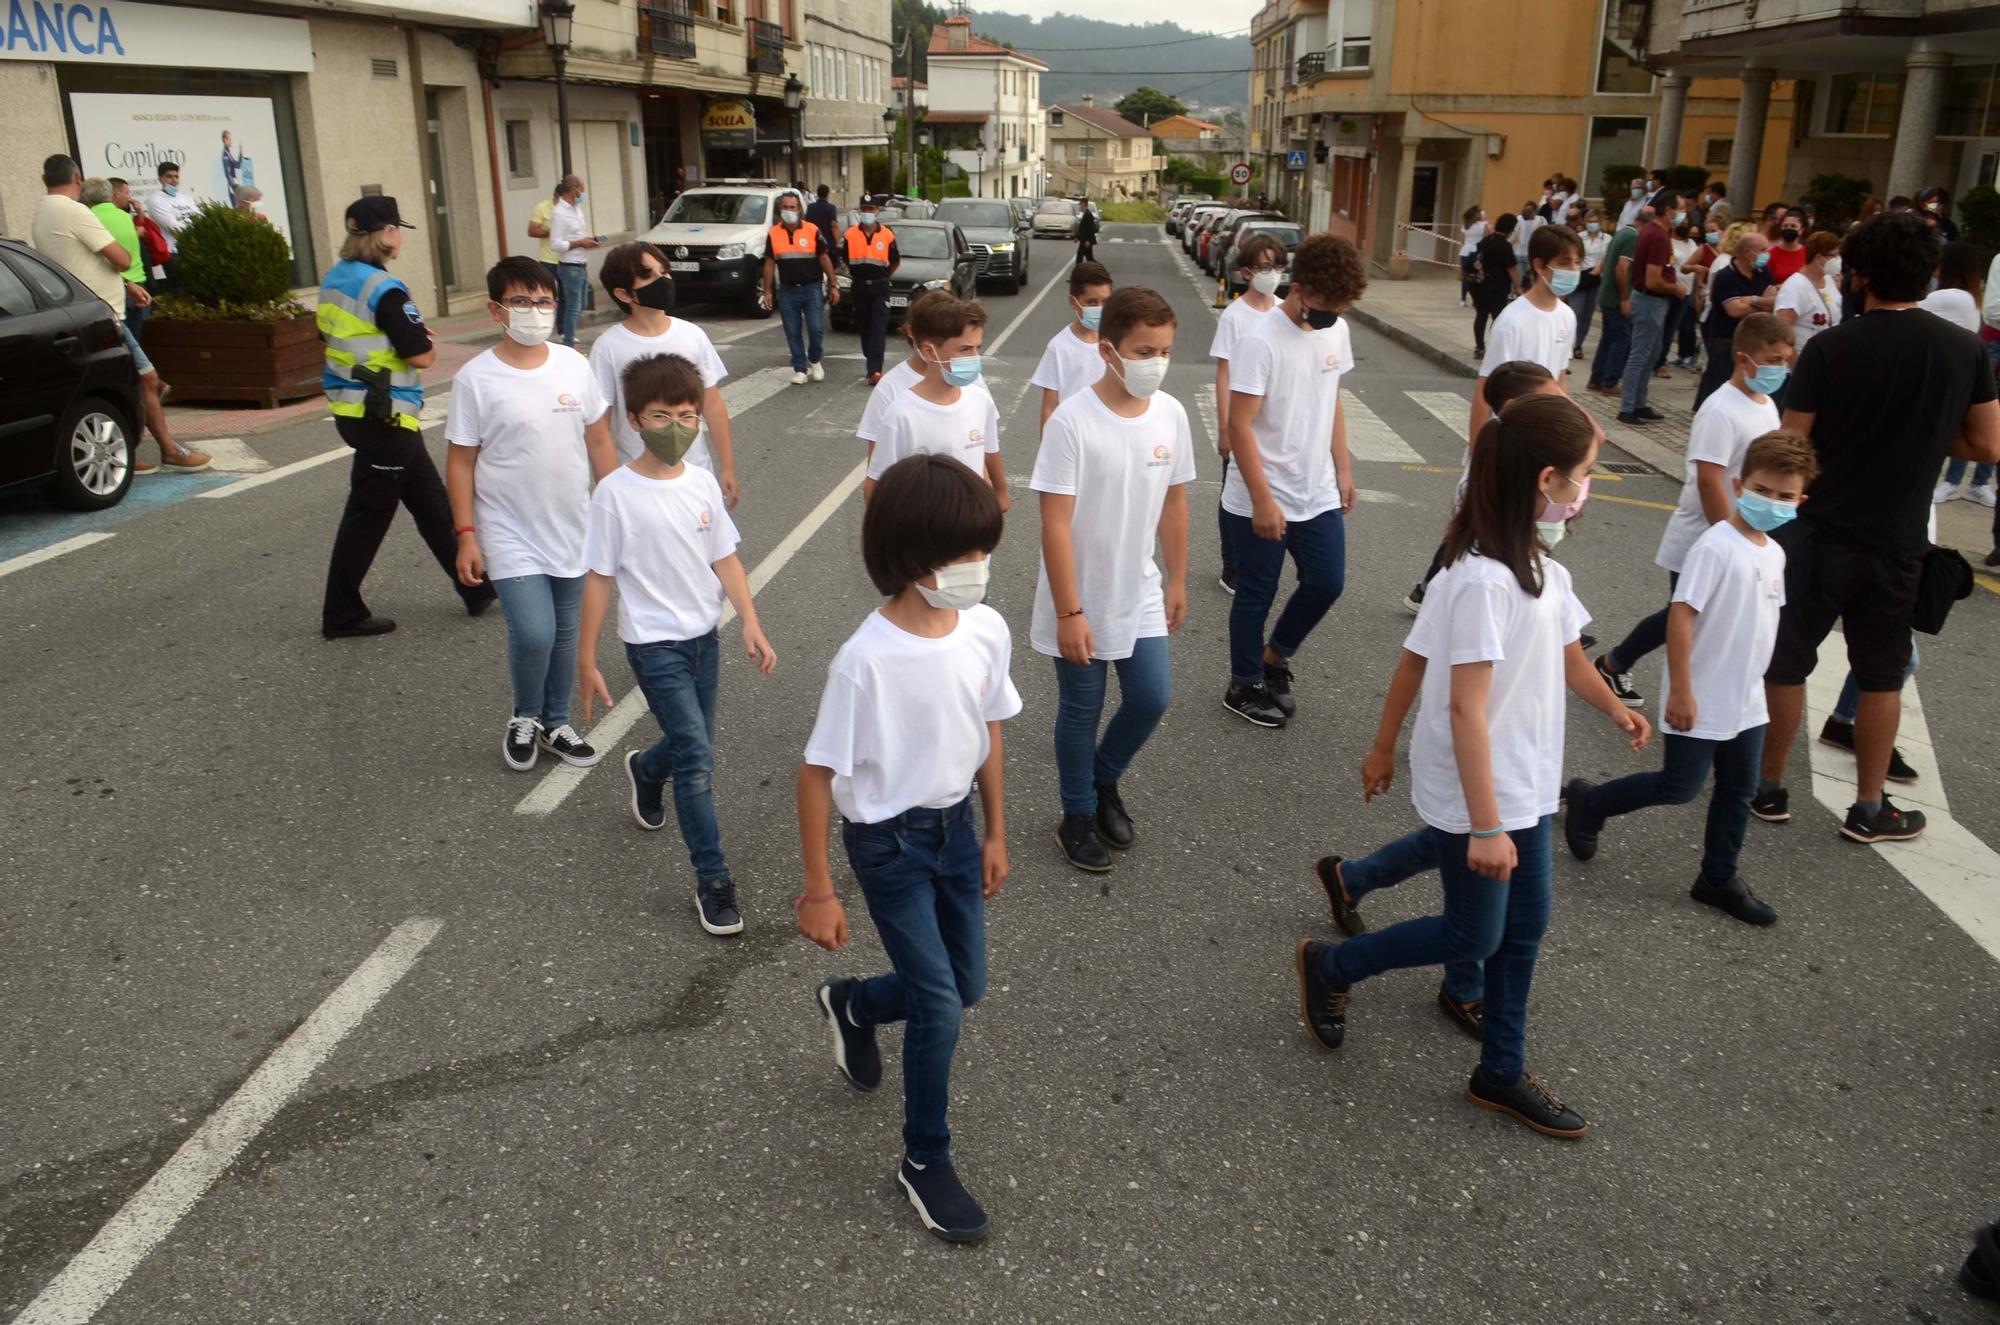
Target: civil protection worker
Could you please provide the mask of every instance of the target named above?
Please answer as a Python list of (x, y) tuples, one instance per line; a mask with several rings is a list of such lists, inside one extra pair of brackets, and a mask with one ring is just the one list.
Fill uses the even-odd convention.
[(415, 228), (401, 218), (393, 196), (362, 197), (347, 207), (340, 259), (322, 280), (316, 319), (325, 344), (323, 387), (339, 435), (355, 452), (350, 489), (332, 551), (323, 604), (323, 634), (327, 639), (384, 634), (396, 628), (394, 620), (369, 613), (359, 590), (400, 503), (408, 508), (432, 554), (471, 615), (479, 615), (497, 596), (490, 583), (467, 589), (456, 576), (456, 542), (445, 488), (422, 439), (419, 417), (424, 397), (418, 370), (435, 362), (436, 350), (422, 316), (404, 284), (385, 267), (400, 252), (403, 230)]
[(837, 305), (840, 293), (833, 280), (832, 237), (802, 217), (801, 194), (789, 190), (778, 198), (779, 222), (769, 229), (763, 275), (765, 303), (779, 312), (789, 348), (794, 386), (823, 379), (823, 303), (827, 287), (832, 287), (831, 298)]
[(861, 203), (858, 223), (846, 229), (841, 253), (850, 278), (851, 315), (861, 340), (869, 385), (873, 386), (882, 375), (887, 333), (890, 278), (901, 262), (893, 230), (879, 223), (878, 204), (872, 200)]

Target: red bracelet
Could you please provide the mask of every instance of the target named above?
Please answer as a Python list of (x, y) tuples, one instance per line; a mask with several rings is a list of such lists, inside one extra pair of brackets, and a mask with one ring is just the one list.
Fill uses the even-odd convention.
[(453, 534), (458, 535), (474, 532), (476, 527), (468, 524), (467, 526), (456, 527)]

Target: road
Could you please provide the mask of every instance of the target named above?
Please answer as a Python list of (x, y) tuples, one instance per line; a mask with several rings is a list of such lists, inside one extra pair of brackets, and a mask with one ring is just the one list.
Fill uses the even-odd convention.
[[(826, 383), (786, 387), (776, 327), (702, 313), (734, 376), (745, 564), (794, 548), (757, 600), (781, 664), (760, 678), (726, 627), (716, 796), (749, 930), (725, 943), (694, 926), (683, 848), (630, 822), (617, 758), (654, 729), (645, 717), (587, 778), (508, 773), (496, 750), (508, 706), (500, 613), (469, 621), (403, 520), (370, 578), (369, 602), (403, 627), (381, 640), (322, 642), (318, 598), (347, 468), (326, 463), (233, 491), (226, 480), (144, 479), (149, 504), (81, 520), (20, 500), (0, 509), (0, 673), (18, 737), (0, 800), (0, 1319), (147, 1322), (937, 1321), (1970, 1321), (1988, 1319), (1951, 1279), (1975, 1226), (2000, 1214), (2000, 1068), (1991, 844), (2000, 844), (1990, 658), (2000, 601), (1980, 591), (1926, 649), (1917, 685), (1934, 747), (1913, 752), (1963, 832), (1962, 869), (1842, 843), (1805, 770), (1837, 799), (1840, 756), (1799, 749), (1792, 826), (1752, 824), (1745, 873), (1783, 919), (1756, 932), (1689, 903), (1702, 805), (1617, 823), (1588, 867), (1557, 854), (1558, 907), (1535, 989), (1529, 1064), (1595, 1124), (1582, 1144), (1549, 1142), (1460, 1099), (1476, 1050), (1438, 1014), (1433, 972), (1394, 973), (1361, 989), (1340, 1056), (1316, 1053), (1299, 1024), (1290, 949), (1300, 935), (1333, 936), (1309, 866), (1319, 852), (1359, 853), (1415, 825), (1403, 787), (1364, 808), (1357, 773), (1408, 618), (1399, 605), (1449, 510), (1467, 386), (1359, 328), (1348, 399), (1363, 498), (1350, 520), (1348, 591), (1297, 661), (1300, 719), (1272, 734), (1225, 713), (1227, 596), (1216, 585), (1214, 454), (1200, 457), (1189, 624), (1174, 643), (1175, 705), (1124, 786), (1143, 841), (1103, 878), (1073, 872), (1056, 853), (1052, 668), (1025, 641), (1037, 563), (1032, 365), (1064, 318), (1065, 245), (1036, 242), (1029, 290), (991, 300), (992, 381), (1017, 503), (995, 560), (992, 600), (1014, 625), (1023, 714), (1008, 727), (1013, 878), (990, 912), (992, 988), (961, 1039), (953, 1113), (961, 1170), (995, 1219), (983, 1248), (953, 1249), (922, 1235), (891, 1179), (899, 1143), (898, 1091), (858, 1096), (835, 1075), (809, 996), (821, 977), (883, 964), (859, 909), (853, 949), (830, 957), (796, 937), (793, 778), (830, 655), (875, 602), (858, 558), (859, 497), (797, 534), (855, 466), (864, 386), (852, 336), (833, 336)], [(1582, 531), (1562, 550), (1606, 639), (1654, 606), (1665, 586), (1650, 557), (1675, 485), (1610, 453)], [(1161, 289), (1181, 318), (1170, 389), (1205, 431), (1209, 288), (1153, 227), (1109, 226), (1099, 253), (1120, 281)], [(1570, 771), (1595, 778), (1648, 766), (1578, 708)], [(312, 420), (255, 438), (256, 452), (280, 468), (330, 451), (331, 426)], [(1421, 880), (1367, 902), (1376, 925), (1435, 907)], [(615, 694), (631, 687), (615, 638), (599, 654)], [(112, 537), (20, 564), (90, 532)]]

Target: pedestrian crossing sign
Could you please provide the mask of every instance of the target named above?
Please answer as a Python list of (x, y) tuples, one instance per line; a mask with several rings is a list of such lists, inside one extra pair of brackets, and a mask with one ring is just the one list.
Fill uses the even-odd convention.
[(1299, 149), (1295, 149), (1287, 151), (1286, 164), (1286, 170), (1301, 170), (1306, 168), (1307, 162), (1307, 154), (1305, 150)]

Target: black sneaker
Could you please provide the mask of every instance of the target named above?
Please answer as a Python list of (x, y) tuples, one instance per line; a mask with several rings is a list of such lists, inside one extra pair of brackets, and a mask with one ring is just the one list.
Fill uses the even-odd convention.
[(1116, 783), (1096, 785), (1098, 803), (1095, 815), (1095, 827), (1097, 835), (1104, 845), (1119, 850), (1129, 849), (1135, 841), (1136, 831), (1132, 821), (1122, 802)]
[(1642, 426), (1644, 422), (1637, 413), (1620, 412), (1616, 417), (1617, 421), (1628, 426)]
[(535, 767), (539, 756), (539, 724), (534, 718), (517, 717), (509, 719), (503, 737), (503, 759), (509, 768), (519, 771), (529, 771)]
[(1983, 565), (1990, 567), (2000, 567), (2000, 546), (1997, 546), (1994, 550), (1988, 553), (1983, 559)]
[(479, 617), (494, 603), (498, 600), (497, 590), (489, 584), (477, 590), (471, 591), (462, 595), (467, 614), (472, 617)]
[(1419, 616), (1427, 587), (1424, 583), (1420, 582), (1407, 593), (1402, 604), (1412, 616)]
[(696, 900), (698, 917), (703, 928), (712, 935), (728, 936), (740, 933), (745, 925), (738, 908), (733, 882), (729, 878), (697, 883)]
[(1791, 815), (1788, 806), (1788, 789), (1782, 786), (1767, 792), (1759, 791), (1753, 795), (1750, 808), (1753, 815), (1763, 821), (1773, 823), (1785, 823), (1790, 821)]
[(345, 638), (371, 637), (392, 632), (397, 628), (393, 619), (371, 615), (356, 622), (338, 625), (324, 624), (322, 630), (323, 638), (330, 640)]
[(1296, 703), (1291, 690), (1293, 672), (1288, 661), (1264, 664), (1264, 687), (1271, 696), (1272, 701), (1287, 719), (1295, 715)]
[(1112, 859), (1096, 832), (1095, 815), (1064, 813), (1056, 834), (1059, 847), (1070, 864), (1082, 870), (1097, 873), (1108, 872), (1112, 867)]
[(1286, 714), (1278, 706), (1264, 684), (1246, 686), (1232, 681), (1225, 694), (1224, 701), (1225, 708), (1257, 726), (1268, 728), (1282, 728), (1287, 722)]
[(1233, 596), (1236, 592), (1237, 573), (1232, 567), (1222, 571), (1218, 579), (1219, 586), (1225, 591)]
[(1921, 835), (1926, 829), (1926, 817), (1919, 811), (1898, 810), (1885, 795), (1877, 812), (1871, 816), (1863, 813), (1858, 804), (1851, 807), (1840, 830), (1844, 838), (1863, 843), (1911, 840)]
[(1349, 985), (1328, 982), (1320, 973), (1321, 959), (1324, 953), (1336, 945), (1322, 941), (1302, 940), (1295, 951), (1301, 990), (1302, 1014), (1309, 1034), (1320, 1047), (1329, 1051), (1338, 1049), (1343, 1043), (1346, 1029), (1346, 1011), (1351, 997)]
[(855, 981), (851, 977), (823, 980), (817, 991), (816, 1001), (832, 1032), (834, 1058), (838, 1069), (851, 1085), (864, 1092), (876, 1090), (882, 1080), (882, 1065), (874, 1027), (855, 1026), (849, 1015), (849, 1000)]
[(1462, 1003), (1452, 996), (1447, 985), (1440, 983), (1437, 999), (1440, 1008), (1451, 1021), (1475, 1040), (1483, 1043), (1483, 1001)]
[[(1819, 742), (1851, 754), (1857, 754), (1852, 723), (1828, 716), (1818, 737)], [(1910, 784), (1919, 780), (1919, 774), (1904, 758), (1899, 749), (1893, 749), (1886, 774), (1887, 780), (1901, 784)]]
[(592, 767), (601, 760), (602, 754), (589, 744), (569, 724), (565, 723), (552, 730), (540, 732), (539, 741), (540, 746), (571, 766)]
[(1654, 410), (1649, 406), (1642, 406), (1632, 413), (1639, 420), (1647, 423), (1664, 421), (1665, 416)]
[(1592, 859), (1597, 852), (1604, 820), (1587, 809), (1587, 795), (1595, 785), (1581, 778), (1569, 781), (1564, 790), (1565, 804), (1563, 826), (1564, 838), (1568, 849), (1574, 858), (1580, 862)]
[(942, 1240), (960, 1243), (976, 1242), (984, 1238), (990, 1227), (990, 1220), (979, 1204), (959, 1181), (949, 1160), (919, 1166), (905, 1156), (898, 1170), (897, 1179), (924, 1226)]
[(634, 750), (628, 752), (624, 762), (631, 788), (631, 807), (634, 817), (643, 829), (656, 832), (664, 827), (666, 820), (666, 810), (664, 802), (664, 782), (646, 782), (638, 773), (637, 764), (641, 751)]
[(1367, 932), (1368, 926), (1358, 911), (1358, 904), (1348, 896), (1340, 872), (1342, 857), (1331, 855), (1317, 859), (1314, 871), (1328, 899), (1334, 923), (1349, 938)]
[(1580, 1115), (1565, 1105), (1536, 1077), (1524, 1074), (1521, 1082), (1503, 1088), (1488, 1081), (1481, 1066), (1474, 1071), (1465, 1092), (1466, 1098), (1478, 1106), (1508, 1114), (1532, 1129), (1550, 1136), (1568, 1139), (1580, 1138), (1588, 1131), (1588, 1124)]
[(1754, 896), (1750, 889), (1738, 879), (1725, 886), (1715, 885), (1699, 876), (1690, 890), (1690, 897), (1748, 924), (1767, 926), (1775, 923), (1777, 916), (1770, 906)]
[(1598, 656), (1594, 665), (1616, 697), (1629, 708), (1643, 708), (1645, 696), (1632, 684), (1629, 672), (1614, 671), (1608, 664), (1608, 654)]

